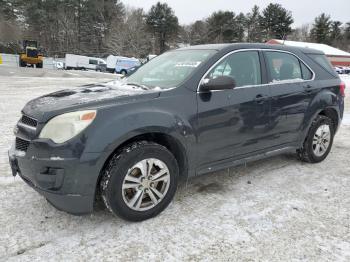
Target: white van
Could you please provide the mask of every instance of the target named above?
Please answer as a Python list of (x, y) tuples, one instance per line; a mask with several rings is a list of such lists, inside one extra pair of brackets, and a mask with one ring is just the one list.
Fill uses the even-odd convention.
[(103, 59), (99, 58), (83, 56), (79, 55), (70, 54), (66, 54), (65, 59), (65, 69), (68, 70), (72, 69), (85, 70), (105, 71), (106, 69), (106, 63)]
[(107, 64), (106, 71), (111, 73), (115, 73), (115, 70), (116, 64), (118, 60), (119, 59), (123, 57), (121, 56), (119, 56), (109, 55), (106, 60)]

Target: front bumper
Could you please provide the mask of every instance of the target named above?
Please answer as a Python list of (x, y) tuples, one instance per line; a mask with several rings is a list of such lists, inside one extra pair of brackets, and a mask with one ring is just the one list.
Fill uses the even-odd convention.
[(13, 146), (9, 151), (9, 160), (13, 175), (17, 174), (30, 186), (40, 194), (44, 196), (50, 203), (58, 209), (76, 215), (91, 213), (93, 210), (95, 195), (95, 191), (100, 169), (99, 160), (100, 154), (94, 153), (90, 153), (84, 154), (79, 158), (42, 157), (43, 152), (39, 150), (37, 155), (41, 155), (40, 158), (35, 157), (35, 150), (30, 150), (30, 154), (23, 152), (16, 151)]

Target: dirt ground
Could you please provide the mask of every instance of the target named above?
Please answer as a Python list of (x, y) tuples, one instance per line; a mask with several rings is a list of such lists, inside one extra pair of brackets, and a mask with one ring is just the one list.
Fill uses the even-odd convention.
[[(7, 158), (7, 151), (13, 140), (13, 128), (20, 115), (20, 110), (29, 99), (64, 88), (113, 79), (114, 75), (87, 72), (0, 68), (0, 261), (33, 261), (37, 260), (74, 261), (84, 261), (90, 259), (109, 261), (200, 261), (295, 261), (350, 261), (350, 107), (346, 106), (346, 114), (342, 126), (336, 136), (332, 151), (324, 162), (317, 164), (308, 164), (300, 162), (292, 155), (284, 155), (259, 161), (235, 168), (195, 178), (180, 187), (175, 199), (167, 209), (156, 218), (139, 223), (129, 223), (114, 217), (105, 210), (99, 210), (90, 215), (78, 217), (56, 210), (41, 196), (19, 179), (11, 176)], [(347, 103), (350, 104), (350, 77), (344, 79), (347, 83)]]

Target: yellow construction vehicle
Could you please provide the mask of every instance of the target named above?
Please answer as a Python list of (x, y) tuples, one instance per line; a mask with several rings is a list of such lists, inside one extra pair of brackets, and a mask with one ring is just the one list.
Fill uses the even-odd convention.
[(38, 68), (42, 68), (43, 66), (43, 55), (39, 53), (37, 41), (31, 40), (24, 40), (23, 43), (23, 51), (19, 56), (19, 66), (22, 67), (30, 66)]

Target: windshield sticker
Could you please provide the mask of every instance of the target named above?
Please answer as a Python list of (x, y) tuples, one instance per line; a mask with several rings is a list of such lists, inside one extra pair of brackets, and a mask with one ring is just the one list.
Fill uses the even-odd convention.
[(179, 62), (175, 64), (175, 67), (191, 67), (195, 68), (199, 66), (202, 63), (198, 61), (196, 62)]

